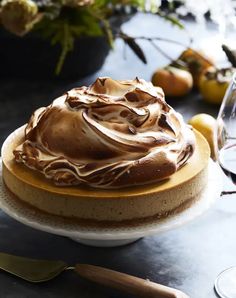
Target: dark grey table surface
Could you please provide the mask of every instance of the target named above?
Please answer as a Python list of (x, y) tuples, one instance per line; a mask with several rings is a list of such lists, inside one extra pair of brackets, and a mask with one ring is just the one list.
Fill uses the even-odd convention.
[[(214, 280), (219, 273), (226, 268), (236, 264), (236, 241), (234, 229), (236, 228), (236, 197), (232, 195), (217, 200), (213, 207), (198, 219), (186, 225), (156, 236), (146, 237), (132, 244), (115, 248), (95, 248), (81, 245), (67, 238), (38, 231), (19, 223), (0, 211), (0, 251), (28, 257), (66, 260), (70, 265), (78, 262), (98, 265), (117, 270), (181, 289), (194, 298), (216, 297), (213, 287)], [(52, 99), (71, 87), (90, 83), (98, 76), (111, 76), (118, 79), (132, 78), (136, 76), (149, 80), (154, 69), (168, 62), (146, 43), (141, 43), (148, 55), (148, 65), (142, 65), (131, 52), (127, 49), (127, 61), (122, 58), (123, 47), (122, 42), (118, 40), (114, 51), (110, 53), (103, 68), (97, 73), (82, 80), (73, 82), (53, 82), (6, 79), (0, 81), (0, 145), (9, 133), (27, 121), (33, 110), (40, 106), (48, 105)], [(66, 272), (53, 280), (42, 284), (31, 284), (18, 279), (6, 273), (0, 271), (0, 298), (20, 298), (91, 297), (112, 297), (129, 298), (129, 295), (98, 286), (84, 280), (72, 272)], [(153, 18), (137, 16), (126, 25), (124, 30), (132, 34), (161, 35), (185, 39), (184, 33), (170, 27), (170, 26)], [(186, 119), (199, 112), (206, 112), (216, 116), (218, 108), (204, 103), (198, 94), (191, 94), (185, 98), (170, 100), (170, 104), (183, 114)], [(214, 28), (208, 28), (207, 32), (203, 31), (198, 36), (196, 43), (215, 34)], [(180, 49), (170, 48), (172, 55), (177, 55)], [(193, 31), (199, 30), (189, 23), (188, 28)], [(226, 181), (226, 189), (233, 187)]]

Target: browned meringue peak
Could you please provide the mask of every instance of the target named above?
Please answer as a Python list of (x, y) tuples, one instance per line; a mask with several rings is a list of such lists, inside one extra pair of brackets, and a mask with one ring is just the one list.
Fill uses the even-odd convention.
[(165, 101), (162, 89), (154, 87), (152, 84), (139, 79), (123, 81), (117, 81), (110, 78), (99, 78), (91, 86), (72, 89), (56, 100), (48, 107), (38, 109), (32, 116), (25, 130), (25, 141), (14, 150), (16, 160), (35, 170), (42, 172), (46, 177), (51, 179), (58, 185), (74, 185), (79, 184), (103, 188), (116, 188), (151, 183), (168, 177), (184, 164), (193, 153), (194, 145), (194, 134), (184, 122), (181, 115), (174, 111)]

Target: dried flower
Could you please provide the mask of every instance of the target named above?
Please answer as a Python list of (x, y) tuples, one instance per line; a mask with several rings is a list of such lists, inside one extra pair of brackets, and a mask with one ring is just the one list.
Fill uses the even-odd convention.
[(0, 19), (3, 26), (9, 31), (17, 35), (21, 36), (28, 32), (36, 21), (38, 17), (38, 8), (36, 4), (31, 0), (4, 0), (6, 1), (2, 1), (0, 8)]
[(94, 2), (94, 0), (64, 0), (63, 3), (66, 6), (74, 7), (78, 7), (92, 5)]

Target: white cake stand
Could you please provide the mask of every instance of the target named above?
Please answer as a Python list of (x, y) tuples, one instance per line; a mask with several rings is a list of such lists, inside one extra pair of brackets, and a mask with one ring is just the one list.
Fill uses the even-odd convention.
[(175, 215), (170, 216), (165, 219), (158, 219), (150, 223), (146, 223), (141, 225), (129, 227), (121, 227), (117, 228), (113, 227), (101, 228), (85, 227), (81, 227), (78, 223), (70, 221), (66, 221), (66, 219), (46, 214), (42, 212), (35, 211), (27, 207), (19, 201), (13, 200), (4, 189), (2, 178), (2, 165), (0, 159), (0, 208), (11, 217), (24, 224), (39, 230), (45, 231), (51, 233), (68, 237), (80, 243), (92, 246), (109, 247), (119, 246), (134, 242), (140, 238), (150, 235), (159, 233), (176, 228), (189, 222), (202, 214), (209, 209), (214, 202), (219, 198), (222, 188), (222, 174), (219, 166), (212, 161), (209, 164), (209, 171), (208, 184), (204, 192), (198, 200), (189, 208)]

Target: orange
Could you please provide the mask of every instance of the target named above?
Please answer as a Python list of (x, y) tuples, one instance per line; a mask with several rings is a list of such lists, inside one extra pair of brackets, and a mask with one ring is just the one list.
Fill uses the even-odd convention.
[(188, 71), (174, 67), (170, 66), (166, 66), (168, 67), (157, 69), (154, 73), (152, 77), (152, 82), (154, 86), (158, 86), (162, 88), (166, 96), (171, 96), (175, 97), (182, 96), (186, 95), (192, 88), (193, 84), (193, 80), (191, 75)]

